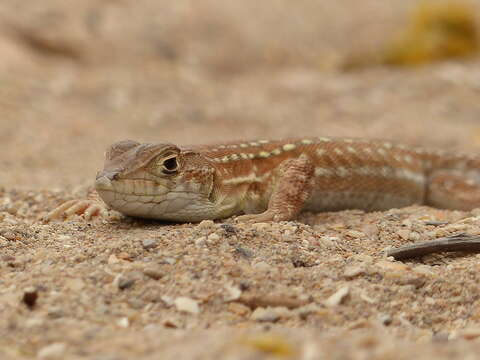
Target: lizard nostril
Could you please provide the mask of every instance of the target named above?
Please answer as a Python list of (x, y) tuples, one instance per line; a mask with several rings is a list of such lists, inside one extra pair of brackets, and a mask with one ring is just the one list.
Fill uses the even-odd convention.
[(119, 179), (119, 172), (117, 171), (102, 171), (98, 173), (97, 174), (96, 179), (105, 178), (109, 180), (110, 181)]

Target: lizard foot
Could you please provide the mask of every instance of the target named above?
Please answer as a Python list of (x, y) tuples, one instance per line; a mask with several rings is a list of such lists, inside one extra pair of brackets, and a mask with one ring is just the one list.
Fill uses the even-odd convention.
[(108, 217), (108, 210), (104, 204), (96, 200), (88, 199), (74, 199), (66, 202), (56, 208), (43, 217), (42, 219), (45, 223), (53, 220), (66, 219), (73, 215), (82, 215), (87, 220), (89, 220), (96, 216)]
[(250, 214), (238, 216), (236, 218), (237, 221), (242, 222), (255, 223), (272, 221), (276, 221), (276, 222), (284, 220), (286, 219), (284, 219), (274, 212), (270, 210), (265, 211), (265, 212), (257, 214)]
[(295, 219), (304, 206), (305, 202), (311, 194), (314, 183), (314, 172), (315, 168), (311, 160), (305, 154), (296, 159), (291, 159), (281, 165), (281, 176), (269, 202), (267, 210), (259, 214), (250, 214), (237, 217), (237, 221), (256, 222), (260, 222), (273, 221), (277, 222), (282, 221), (287, 221)]

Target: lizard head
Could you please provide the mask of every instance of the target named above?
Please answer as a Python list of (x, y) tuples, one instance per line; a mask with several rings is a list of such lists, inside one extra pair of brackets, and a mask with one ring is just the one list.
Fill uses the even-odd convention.
[(107, 205), (123, 214), (132, 216), (177, 221), (196, 221), (202, 217), (198, 212), (204, 212), (211, 204), (210, 200), (213, 187), (214, 169), (205, 162), (197, 152), (182, 150), (170, 143), (144, 144), (129, 140), (125, 140), (112, 144), (106, 153), (104, 169), (97, 174), (95, 185), (97, 192)]

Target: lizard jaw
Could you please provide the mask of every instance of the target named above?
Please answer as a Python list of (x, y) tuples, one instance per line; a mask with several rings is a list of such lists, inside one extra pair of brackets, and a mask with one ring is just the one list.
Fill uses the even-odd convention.
[(188, 220), (190, 217), (188, 208), (195, 199), (195, 195), (187, 192), (172, 192), (164, 185), (151, 181), (143, 179), (126, 179), (110, 180), (110, 176), (100, 176), (96, 178), (95, 187), (100, 197), (109, 207), (126, 215), (136, 217), (169, 220), (176, 220), (180, 215)]

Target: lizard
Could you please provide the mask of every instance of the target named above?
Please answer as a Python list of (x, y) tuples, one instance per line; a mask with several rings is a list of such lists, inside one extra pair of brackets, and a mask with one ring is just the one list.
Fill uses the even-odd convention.
[(239, 221), (259, 222), (294, 220), (302, 210), (318, 212), (357, 209), (368, 211), (379, 211), (419, 204), (448, 209), (470, 210), (480, 206), (480, 156), (411, 147), (389, 141), (325, 137), (311, 137), (280, 140), (261, 140), (181, 147), (170, 143), (141, 143), (130, 140), (115, 142), (106, 152), (104, 169), (97, 174), (94, 187), (88, 198), (68, 201), (46, 215), (46, 221), (81, 213), (87, 218), (105, 215), (108, 207), (129, 216), (179, 222), (197, 222), (209, 219), (220, 219), (236, 216)]

